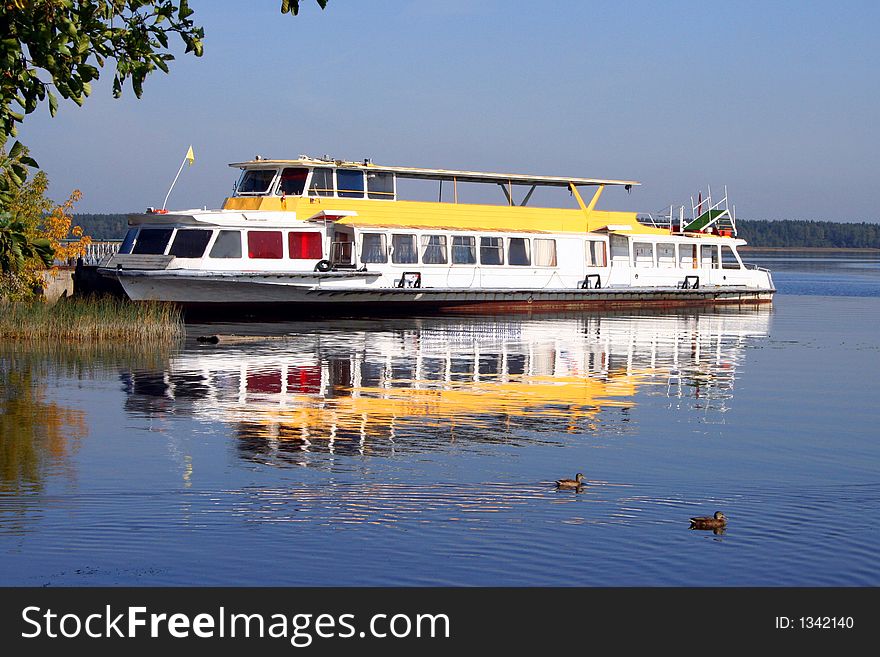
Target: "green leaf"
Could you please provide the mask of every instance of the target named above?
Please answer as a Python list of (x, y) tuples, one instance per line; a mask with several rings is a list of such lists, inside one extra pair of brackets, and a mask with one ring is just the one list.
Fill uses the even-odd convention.
[(58, 101), (55, 95), (49, 89), (48, 94), (48, 99), (50, 115), (54, 117), (56, 115), (58, 108)]
[(81, 64), (77, 70), (81, 77), (84, 82), (89, 82), (99, 78), (99, 72), (97, 68), (88, 64)]
[(143, 91), (143, 87), (144, 73), (140, 70), (132, 73), (132, 84), (134, 92), (137, 98), (141, 98)]
[[(289, 13), (294, 16), (298, 15), (299, 7), (299, 0), (282, 0), (281, 5), (281, 13), (284, 14)], [(326, 8), (328, 0), (317, 0), (317, 3), (322, 10)]]

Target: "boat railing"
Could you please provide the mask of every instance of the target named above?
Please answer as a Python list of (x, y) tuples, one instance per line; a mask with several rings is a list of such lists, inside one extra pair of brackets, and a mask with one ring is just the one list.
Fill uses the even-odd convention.
[[(701, 192), (696, 200), (691, 196), (692, 214), (693, 219), (689, 223), (685, 223), (682, 216), (681, 226), (683, 231), (705, 231), (713, 226), (720, 230), (730, 231), (734, 237), (737, 233), (735, 215), (735, 206), (729, 206), (727, 186), (724, 187), (724, 195), (722, 199), (714, 203), (712, 199), (711, 187), (707, 185), (707, 193), (704, 199)], [(708, 209), (703, 210), (704, 206)]]
[(666, 211), (665, 210), (655, 213), (641, 213), (637, 214), (636, 218), (639, 223), (657, 228), (667, 229), (671, 229), (672, 223), (670, 218), (671, 216), (671, 208), (669, 216), (662, 213)]

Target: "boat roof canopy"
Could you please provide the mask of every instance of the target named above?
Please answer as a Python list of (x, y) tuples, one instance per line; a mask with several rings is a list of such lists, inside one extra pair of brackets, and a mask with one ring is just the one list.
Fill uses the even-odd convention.
[(393, 173), (403, 178), (489, 183), (568, 187), (572, 184), (576, 186), (593, 186), (606, 185), (629, 186), (641, 185), (636, 181), (553, 176), (540, 176), (520, 174), (481, 172), (461, 170), (420, 168), (376, 165), (369, 161), (355, 162), (340, 160), (311, 158), (306, 156), (293, 160), (276, 160), (260, 158), (248, 161), (228, 164), (232, 168), (251, 169), (291, 167), (301, 166), (308, 167), (333, 167), (368, 171)]

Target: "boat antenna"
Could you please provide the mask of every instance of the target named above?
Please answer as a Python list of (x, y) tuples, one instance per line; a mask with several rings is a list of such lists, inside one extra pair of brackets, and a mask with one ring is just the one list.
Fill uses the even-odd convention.
[(174, 179), (163, 202), (162, 209), (166, 209), (168, 199), (183, 169), (184, 164), (189, 163), (190, 167), (194, 161), (194, 155), (192, 145), (190, 145)]

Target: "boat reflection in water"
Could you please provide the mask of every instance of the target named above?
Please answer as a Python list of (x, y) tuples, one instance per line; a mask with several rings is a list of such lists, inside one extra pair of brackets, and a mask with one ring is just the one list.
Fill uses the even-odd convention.
[(668, 396), (670, 402), (709, 421), (721, 421), (730, 399), (746, 341), (767, 335), (770, 315), (766, 309), (691, 314), (517, 318), (437, 318), (378, 321), (339, 320), (331, 324), (302, 323), (270, 325), (272, 333), (264, 342), (192, 346), (171, 358), (165, 371), (131, 371), (124, 374), (130, 412), (191, 414), (202, 421), (229, 423), (234, 429), (243, 458), (308, 464), (309, 453), (380, 455), (456, 447), (557, 441), (569, 434), (628, 431), (637, 391)]

